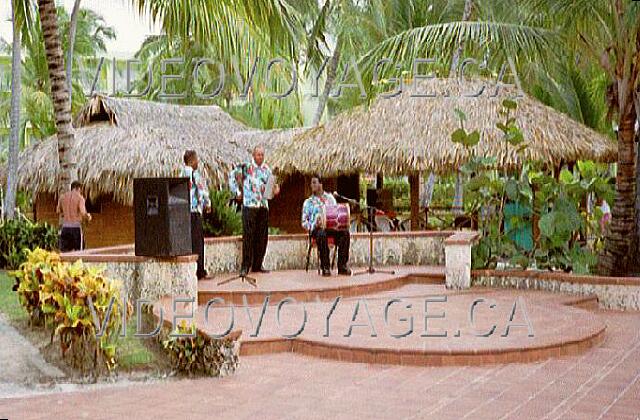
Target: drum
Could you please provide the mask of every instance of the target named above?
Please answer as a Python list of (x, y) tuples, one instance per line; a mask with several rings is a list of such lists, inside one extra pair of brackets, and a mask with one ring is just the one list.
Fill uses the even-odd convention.
[(340, 231), (349, 230), (350, 222), (350, 207), (346, 204), (339, 204), (335, 205), (325, 205), (319, 216), (320, 218), (320, 227), (329, 230), (336, 230)]

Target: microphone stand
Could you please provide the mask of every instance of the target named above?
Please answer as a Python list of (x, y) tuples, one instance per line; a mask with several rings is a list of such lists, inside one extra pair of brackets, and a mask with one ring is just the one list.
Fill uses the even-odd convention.
[[(354, 276), (366, 274), (370, 274), (369, 275), (377, 273), (390, 274), (395, 274), (395, 270), (384, 270), (376, 269), (373, 265), (373, 254), (374, 250), (373, 241), (373, 229), (374, 219), (375, 218), (371, 217), (369, 229), (369, 251), (368, 268), (360, 272), (353, 273)], [(339, 198), (348, 202), (355, 205), (361, 206), (359, 202), (355, 200), (341, 195), (334, 191), (333, 193), (334, 197)], [(364, 208), (366, 208), (369, 216), (374, 212), (378, 210), (375, 206), (365, 205)]]
[(257, 287), (256, 279), (245, 274), (244, 275), (242, 272), (237, 275), (229, 278), (217, 283), (218, 286), (223, 285), (232, 281), (239, 279), (243, 282), (245, 281), (249, 284), (255, 288), (256, 287)]
[[(226, 284), (238, 279), (245, 283), (245, 281), (255, 288), (257, 287), (257, 282), (255, 278), (249, 276), (241, 271), (240, 270), (239, 274), (229, 278), (217, 283), (218, 286)], [(240, 182), (238, 188), (242, 189), (244, 182), (244, 174), (246, 170), (246, 164), (242, 164), (238, 166), (242, 169), (241, 173), (242, 177)], [(240, 204), (241, 212), (243, 206), (240, 200)]]

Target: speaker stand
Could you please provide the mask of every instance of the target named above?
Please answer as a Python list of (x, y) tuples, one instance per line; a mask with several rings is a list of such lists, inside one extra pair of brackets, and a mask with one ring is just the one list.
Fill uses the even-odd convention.
[(246, 282), (245, 281), (255, 288), (257, 287), (256, 279), (247, 275), (248, 274), (246, 274), (241, 273), (237, 275), (224, 280), (216, 284), (219, 285), (217, 286), (226, 284), (236, 280), (241, 279), (242, 282)]

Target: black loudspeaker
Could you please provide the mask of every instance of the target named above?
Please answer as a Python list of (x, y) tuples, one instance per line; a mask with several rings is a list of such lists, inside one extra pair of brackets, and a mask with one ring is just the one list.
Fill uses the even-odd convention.
[(192, 254), (191, 232), (189, 178), (135, 178), (134, 183), (135, 242), (135, 255), (140, 256), (163, 257), (169, 257)]

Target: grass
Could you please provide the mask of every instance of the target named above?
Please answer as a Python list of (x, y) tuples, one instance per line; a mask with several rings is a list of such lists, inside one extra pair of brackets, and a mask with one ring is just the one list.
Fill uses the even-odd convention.
[[(126, 337), (122, 338), (118, 347), (118, 358), (120, 366), (128, 370), (141, 369), (147, 367), (155, 362), (155, 354), (144, 345), (143, 338), (138, 338), (134, 336), (136, 329), (136, 319), (128, 319)], [(16, 294), (12, 289), (14, 283), (14, 279), (8, 276), (7, 272), (0, 270), (0, 310), (13, 326), (23, 325), (27, 325), (28, 315), (21, 305)]]
[(119, 354), (118, 361), (121, 367), (128, 369), (136, 369), (148, 366), (155, 362), (155, 354), (144, 345), (144, 340), (153, 338), (140, 338), (133, 336), (136, 332), (136, 318), (128, 319), (126, 337), (122, 339), (119, 345)]
[(0, 310), (7, 318), (12, 323), (28, 320), (28, 315), (25, 310), (21, 306), (16, 293), (12, 289), (14, 283), (14, 279), (8, 276), (6, 272), (0, 270)]

